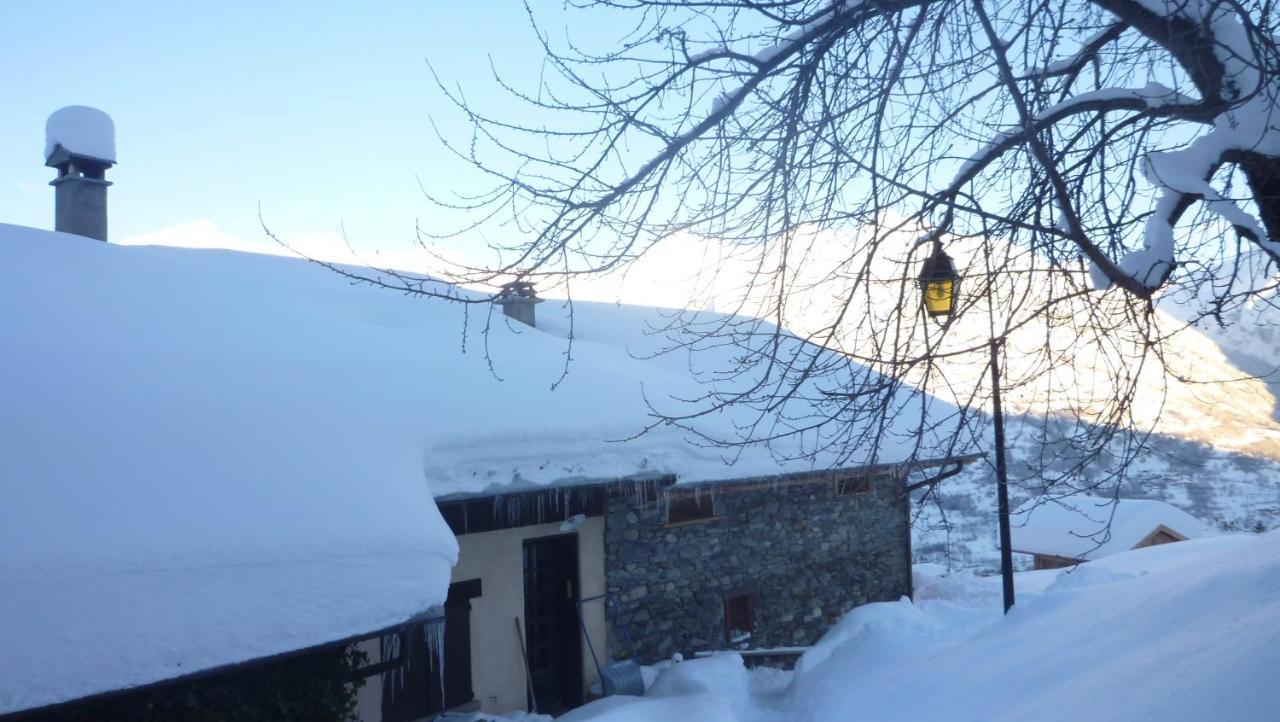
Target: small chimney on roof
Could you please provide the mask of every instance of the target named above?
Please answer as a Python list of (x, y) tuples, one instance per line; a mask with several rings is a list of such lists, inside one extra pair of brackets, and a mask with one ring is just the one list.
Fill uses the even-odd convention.
[(113, 184), (105, 179), (105, 172), (116, 163), (113, 122), (105, 112), (85, 106), (68, 106), (54, 112), (48, 119), (46, 126), (45, 165), (57, 169), (58, 175), (50, 184), (55, 187), (55, 230), (84, 236), (103, 241), (107, 240), (107, 188)]
[(544, 301), (537, 296), (534, 286), (531, 282), (519, 280), (503, 284), (495, 302), (503, 307), (504, 315), (532, 327), (536, 327), (535, 318), (535, 305)]

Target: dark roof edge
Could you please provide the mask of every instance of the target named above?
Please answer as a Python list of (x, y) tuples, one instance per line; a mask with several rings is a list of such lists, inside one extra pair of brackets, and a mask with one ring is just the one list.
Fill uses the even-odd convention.
[(370, 632), (350, 636), (293, 650), (248, 659), (206, 668), (192, 672), (147, 683), (98, 692), (36, 707), (0, 713), (0, 722), (20, 722), (26, 716), (47, 713), (51, 711), (129, 694), (150, 691), (164, 687), (202, 679), (235, 670), (289, 659), (332, 647), (345, 646), (376, 637), (396, 632), (412, 624), (425, 622), (442, 616), (441, 606), (436, 606), (408, 618), (402, 622)]

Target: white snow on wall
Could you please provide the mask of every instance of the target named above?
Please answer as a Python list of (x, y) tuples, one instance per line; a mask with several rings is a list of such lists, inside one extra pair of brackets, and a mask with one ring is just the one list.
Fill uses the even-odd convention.
[(116, 162), (115, 133), (113, 120), (103, 111), (88, 106), (67, 106), (56, 111), (50, 115), (46, 123), (46, 140), (44, 154), (46, 161), (59, 145), (73, 154), (111, 162)]
[(1131, 549), (1162, 525), (1187, 538), (1199, 538), (1211, 533), (1203, 522), (1168, 503), (1153, 500), (1125, 499), (1117, 500), (1081, 495), (1054, 501), (1031, 500), (1011, 514), (1012, 549), (1020, 552), (1046, 554), (1075, 559), (1096, 559)]

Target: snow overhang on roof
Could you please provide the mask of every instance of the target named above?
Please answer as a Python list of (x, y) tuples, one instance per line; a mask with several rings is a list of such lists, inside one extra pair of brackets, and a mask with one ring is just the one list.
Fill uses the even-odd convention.
[(295, 290), (288, 265), (265, 271), (245, 255), (110, 246), (80, 237), (0, 225), (0, 313), (7, 321), (0, 359), (7, 380), (0, 388), (0, 477), (5, 480), (0, 527), (0, 715), (298, 650), (393, 626), (444, 601), (457, 547), (423, 482), (420, 436), (392, 434), (361, 397), (372, 389), (358, 378), (388, 370), (359, 363), (337, 343), (327, 348), (326, 333), (344, 328), (329, 316), (311, 322), (302, 303), (274, 302)]
[(941, 467), (954, 468), (904, 486), (907, 491), (934, 484), (959, 472), (965, 464), (982, 457), (974, 454), (896, 464), (866, 465), (859, 467), (682, 483), (673, 475), (639, 475), (624, 479), (590, 480), (543, 486), (527, 484), (495, 487), (479, 493), (457, 494), (436, 498), (440, 511), (455, 534), (466, 534), (562, 521), (576, 515), (599, 516), (606, 512), (608, 498), (616, 496), (636, 500), (651, 500), (708, 493), (733, 493), (772, 487), (834, 483), (842, 479), (888, 475), (907, 480), (910, 475)]
[[(0, 657), (0, 714), (298, 649), (394, 625), (444, 599), (457, 547), (433, 500), (512, 490), (561, 488), (591, 480), (677, 477), (681, 483), (771, 477), (880, 460), (895, 464), (919, 454), (918, 424), (902, 413), (878, 450), (828, 443), (816, 455), (782, 442), (725, 451), (673, 425), (656, 424), (651, 404), (702, 395), (685, 356), (647, 357), (668, 340), (650, 335), (656, 309), (585, 303), (573, 304), (574, 360), (563, 377), (568, 315), (562, 303), (543, 303), (537, 328), (495, 323), (482, 344), (459, 306), (359, 286), (299, 259), (221, 251), (109, 245), (67, 235), (0, 224), (0, 312), (7, 321), (0, 359), (10, 382), (0, 386), (0, 475), (8, 485), (0, 514), (0, 648), (15, 651)], [(731, 410), (707, 417), (701, 431), (729, 437), (742, 420)], [(727, 363), (724, 349), (697, 358), (710, 367)]]

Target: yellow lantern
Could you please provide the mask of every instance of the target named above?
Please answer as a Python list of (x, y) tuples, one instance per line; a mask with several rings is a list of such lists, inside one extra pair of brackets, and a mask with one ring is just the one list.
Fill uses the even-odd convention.
[(943, 251), (940, 243), (935, 243), (931, 256), (925, 260), (919, 279), (925, 309), (930, 317), (947, 317), (954, 313), (958, 291), (959, 278), (951, 258)]

